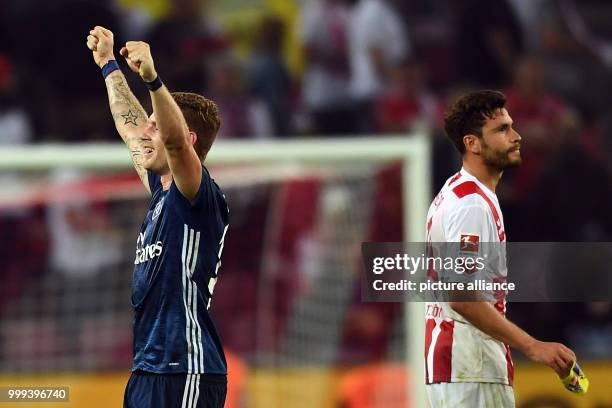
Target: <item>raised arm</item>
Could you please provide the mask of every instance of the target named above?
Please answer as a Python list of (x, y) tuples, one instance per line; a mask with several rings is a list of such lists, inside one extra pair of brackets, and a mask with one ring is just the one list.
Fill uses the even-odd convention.
[[(117, 130), (119, 134), (128, 147), (134, 167), (146, 189), (150, 192), (147, 174), (143, 166), (143, 156), (141, 147), (142, 135), (147, 125), (147, 114), (130, 89), (122, 72), (118, 68), (106, 76), (105, 81), (111, 113)], [(90, 33), (87, 39), (87, 45), (92, 52), (95, 63), (101, 68), (105, 66), (111, 61), (115, 60), (113, 49), (114, 39), (111, 31), (97, 25)]]
[(190, 131), (186, 123), (184, 116), (168, 90), (161, 82), (155, 70), (149, 44), (142, 42), (127, 42), (125, 47), (121, 48), (121, 55), (125, 57), (129, 66), (133, 71), (138, 73), (149, 87), (156, 124), (165, 149), (169, 167), (174, 181), (179, 190), (188, 200), (193, 201), (199, 189), (202, 176), (201, 162), (193, 146), (197, 137), (195, 133)]

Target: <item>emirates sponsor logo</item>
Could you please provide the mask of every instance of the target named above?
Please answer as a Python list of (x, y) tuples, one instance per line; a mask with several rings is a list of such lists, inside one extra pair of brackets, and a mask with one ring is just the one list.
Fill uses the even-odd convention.
[(137, 240), (137, 246), (135, 259), (134, 264), (137, 265), (148, 261), (161, 255), (163, 251), (163, 241), (158, 241), (155, 243), (147, 245), (144, 245), (145, 237), (145, 233), (140, 233)]

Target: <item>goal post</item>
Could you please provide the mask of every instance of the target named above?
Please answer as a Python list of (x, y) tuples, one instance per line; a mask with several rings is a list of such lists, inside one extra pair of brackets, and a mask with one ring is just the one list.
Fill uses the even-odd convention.
[[(403, 217), (402, 217), (404, 241), (421, 242), (424, 238), (424, 224), (431, 196), (431, 151), (429, 135), (423, 133), (385, 137), (291, 139), (241, 140), (221, 140), (215, 143), (206, 160), (207, 165), (214, 166), (274, 165), (275, 167), (260, 177), (281, 178), (301, 173), (300, 164), (312, 166), (322, 163), (329, 167), (395, 161), (402, 163), (401, 172)], [(18, 173), (43, 172), (65, 167), (87, 170), (128, 170), (131, 165), (128, 154), (123, 143), (107, 144), (50, 144), (19, 146), (7, 146), (0, 150), (0, 173)], [(406, 363), (411, 373), (409, 397), (411, 407), (426, 407), (423, 379), (424, 308), (422, 303), (406, 303), (404, 307), (406, 348)], [(251, 175), (238, 169), (238, 176), (233, 178), (235, 183), (249, 183)], [(220, 185), (224, 186), (223, 177), (217, 177)], [(0, 195), (0, 205), (4, 198)]]

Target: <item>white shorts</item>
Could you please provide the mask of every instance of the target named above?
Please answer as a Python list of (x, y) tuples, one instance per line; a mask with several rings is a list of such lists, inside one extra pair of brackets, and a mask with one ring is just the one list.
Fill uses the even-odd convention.
[(431, 408), (515, 408), (515, 402), (513, 388), (507, 385), (495, 383), (434, 383), (426, 386), (429, 403)]

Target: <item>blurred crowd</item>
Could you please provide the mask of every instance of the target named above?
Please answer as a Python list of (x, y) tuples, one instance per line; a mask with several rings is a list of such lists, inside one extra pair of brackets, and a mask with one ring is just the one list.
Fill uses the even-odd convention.
[[(506, 0), (492, 3), (482, 0), (422, 0), (407, 2), (396, 0), (295, 0), (294, 19), (264, 11), (239, 33), (216, 18), (217, 0), (166, 0), (164, 12), (159, 15), (133, 1), (64, 0), (42, 3), (27, 0), (9, 3), (0, 10), (0, 143), (112, 141), (118, 140), (109, 116), (103, 81), (83, 41), (89, 29), (98, 23), (114, 31), (117, 48), (127, 40), (140, 39), (150, 42), (159, 73), (170, 89), (200, 92), (218, 102), (223, 122), (219, 138), (278, 138), (282, 137), (403, 134), (424, 129), (434, 138), (434, 190), (457, 168), (458, 158), (443, 136), (442, 123), (445, 106), (462, 92), (476, 88), (495, 88), (506, 92), (509, 110), (523, 139), (524, 165), (508, 177), (500, 193), (509, 220), (535, 217), (539, 222), (508, 222), (513, 240), (603, 240), (612, 232), (612, 221), (606, 210), (612, 199), (609, 183), (612, 121), (612, 31), (606, 21), (612, 14), (612, 5), (597, 0)], [(146, 90), (132, 74), (127, 75), (133, 89), (150, 112)], [(563, 185), (570, 185), (577, 200), (563, 200)], [(289, 63), (287, 47), (300, 56)], [(545, 202), (555, 200), (554, 209)]]
[[(315, 135), (319, 137), (397, 134), (426, 131), (433, 139), (433, 188), (435, 192), (457, 168), (461, 161), (443, 135), (442, 125), (445, 108), (458, 95), (470, 89), (487, 88), (503, 90), (508, 98), (508, 109), (523, 140), (523, 166), (507, 173), (498, 191), (510, 241), (612, 241), (612, 43), (612, 3), (595, 0), (461, 0), (296, 0), (295, 19), (264, 11), (250, 27), (247, 44), (218, 19), (214, 11), (219, 0), (168, 0), (166, 10), (159, 15), (125, 1), (64, 0), (44, 3), (24, 0), (0, 7), (0, 144), (55, 142), (117, 141), (118, 137), (109, 114), (103, 80), (84, 42), (90, 28), (100, 24), (114, 31), (117, 48), (127, 40), (141, 39), (150, 43), (158, 72), (170, 89), (203, 93), (218, 103), (223, 121), (219, 138), (283, 138)], [(575, 341), (590, 351), (603, 350), (601, 356), (612, 356), (612, 309), (608, 303), (579, 305), (512, 305), (509, 315), (538, 337)], [(132, 87), (150, 113), (145, 89), (133, 75), (127, 75)], [(287, 55), (288, 47), (298, 48), (300, 58), (290, 63)], [(564, 327), (557, 325), (563, 315)]]

